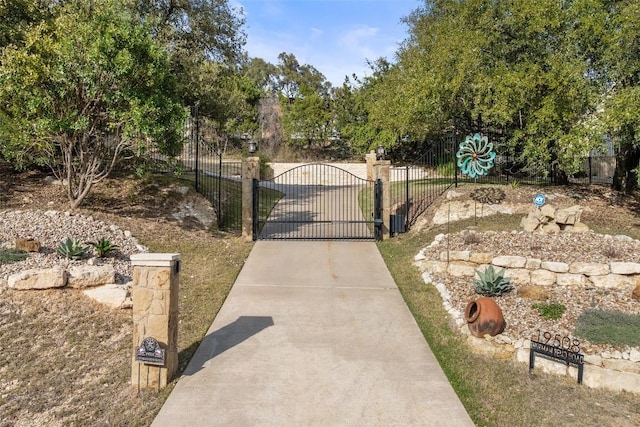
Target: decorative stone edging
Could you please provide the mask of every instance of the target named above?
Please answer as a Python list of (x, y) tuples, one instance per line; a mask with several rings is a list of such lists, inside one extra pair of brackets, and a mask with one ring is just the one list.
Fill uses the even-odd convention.
[[(415, 257), (415, 261), (420, 261), (422, 270), (437, 273), (444, 273), (457, 277), (474, 277), (477, 269), (481, 269), (490, 265), (505, 269), (505, 276), (510, 277), (513, 284), (528, 285), (534, 284), (544, 286), (550, 286), (556, 284), (563, 286), (594, 286), (598, 288), (632, 288), (640, 284), (640, 263), (630, 262), (611, 262), (606, 264), (598, 263), (575, 262), (571, 263), (542, 261), (537, 259), (520, 256), (495, 256), (491, 253), (464, 251), (441, 251), (439, 260), (427, 260), (422, 251)], [(445, 235), (439, 235), (433, 243), (438, 243)]]
[[(584, 286), (589, 285), (604, 288), (637, 286), (640, 281), (640, 263), (626, 262), (612, 262), (607, 264), (593, 263), (578, 263), (546, 262), (519, 256), (494, 256), (488, 253), (476, 253), (469, 251), (459, 251), (441, 252), (439, 261), (427, 260), (422, 250), (414, 259), (423, 272), (423, 281), (427, 284), (433, 284), (439, 292), (443, 301), (443, 306), (450, 315), (457, 330), (467, 337), (468, 344), (476, 351), (502, 359), (513, 359), (522, 363), (529, 363), (531, 340), (527, 338), (515, 339), (504, 333), (493, 337), (477, 338), (470, 333), (462, 312), (451, 305), (451, 294), (443, 283), (434, 283), (430, 273), (444, 273), (460, 277), (474, 277), (476, 269), (491, 265), (505, 269), (505, 275), (512, 278), (513, 283), (524, 285), (536, 284), (550, 286), (554, 284), (576, 286)], [(628, 351), (603, 352), (599, 354), (586, 354), (584, 358), (585, 369), (582, 383), (593, 388), (604, 388), (616, 391), (626, 391), (640, 394), (640, 349), (632, 348)], [(577, 368), (538, 357), (536, 361), (536, 368), (545, 372), (577, 378)], [(440, 234), (432, 244), (436, 244), (445, 237)]]

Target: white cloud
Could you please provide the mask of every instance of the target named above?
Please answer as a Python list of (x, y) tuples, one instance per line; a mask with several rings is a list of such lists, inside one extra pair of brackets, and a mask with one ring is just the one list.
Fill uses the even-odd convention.
[(376, 50), (370, 46), (377, 44), (374, 42), (380, 32), (380, 28), (360, 25), (344, 33), (338, 40), (338, 45), (363, 58), (370, 58), (372, 59), (376, 57)]

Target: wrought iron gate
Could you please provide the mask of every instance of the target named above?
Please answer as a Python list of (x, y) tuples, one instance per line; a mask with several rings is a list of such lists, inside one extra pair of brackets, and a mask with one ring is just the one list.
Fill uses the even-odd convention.
[(268, 181), (254, 180), (253, 199), (253, 240), (381, 240), (381, 198), (381, 183), (360, 178), (341, 168), (326, 164), (314, 163), (296, 167)]

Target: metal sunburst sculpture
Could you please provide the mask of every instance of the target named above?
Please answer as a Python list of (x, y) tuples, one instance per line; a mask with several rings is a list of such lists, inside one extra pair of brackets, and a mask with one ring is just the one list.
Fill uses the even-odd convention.
[(487, 175), (489, 171), (494, 165), (494, 160), (497, 154), (493, 151), (493, 144), (489, 142), (487, 136), (482, 136), (477, 132), (474, 136), (468, 135), (464, 142), (460, 143), (458, 152), (456, 153), (457, 161), (457, 165), (461, 168), (461, 172), (467, 175), (471, 178), (476, 178), (479, 176)]
[[(494, 160), (497, 154), (493, 151), (493, 144), (489, 142), (487, 136), (481, 136), (478, 132), (472, 136), (467, 134), (464, 142), (460, 143), (458, 152), (456, 154), (458, 167), (460, 167), (462, 173), (476, 180), (478, 176), (487, 175), (489, 171), (494, 165)], [(474, 222), (477, 226), (477, 218), (475, 204), (476, 201), (474, 197)], [(481, 214), (483, 217), (483, 208)]]

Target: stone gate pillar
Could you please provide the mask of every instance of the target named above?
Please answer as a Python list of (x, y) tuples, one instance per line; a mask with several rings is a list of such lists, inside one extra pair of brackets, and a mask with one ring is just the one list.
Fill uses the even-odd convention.
[(390, 172), (391, 162), (388, 160), (377, 160), (374, 167), (375, 171), (375, 180), (380, 179), (382, 182), (382, 218), (383, 222), (382, 227), (382, 239), (384, 240), (390, 238), (390, 223), (391, 205), (390, 186), (391, 182), (390, 177)]
[(242, 236), (248, 241), (252, 241), (253, 237), (253, 179), (260, 179), (259, 172), (259, 157), (248, 157), (243, 160), (242, 169)]
[[(173, 379), (178, 367), (178, 317), (180, 254), (162, 253), (143, 253), (131, 255), (131, 262), (134, 268), (132, 293), (133, 309), (133, 346), (131, 382), (133, 386), (163, 388)], [(152, 349), (147, 345), (155, 341), (160, 349)]]

